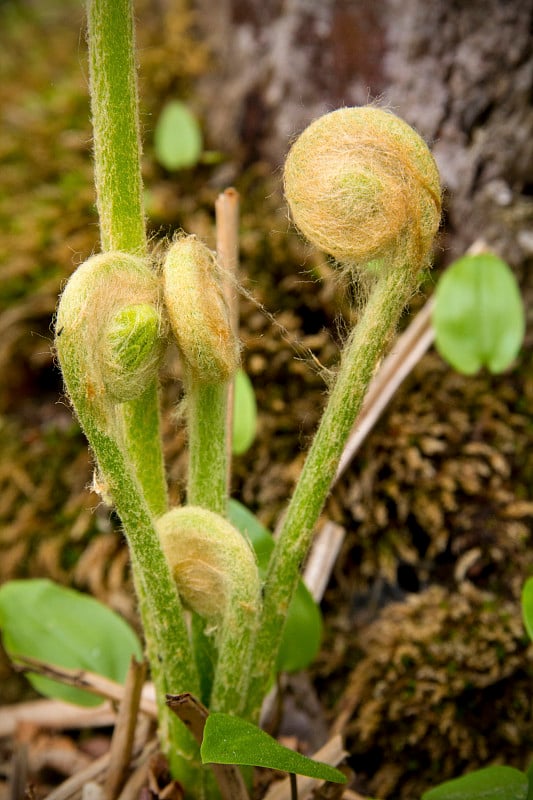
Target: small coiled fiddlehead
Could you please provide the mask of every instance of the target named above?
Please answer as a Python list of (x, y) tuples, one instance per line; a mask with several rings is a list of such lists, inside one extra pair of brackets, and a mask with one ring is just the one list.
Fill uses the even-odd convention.
[(390, 112), (370, 106), (339, 109), (318, 119), (307, 128), (292, 146), (286, 161), (284, 175), (285, 192), (295, 224), (312, 243), (332, 256), (341, 264), (361, 266), (375, 261), (389, 265), (398, 260), (418, 271), (428, 255), (440, 221), (441, 207), (441, 193), (438, 172), (433, 158), (425, 143), (409, 125)]
[(242, 712), (245, 702), (249, 676), (247, 661), (250, 657), (250, 648), (260, 608), (260, 581), (255, 555), (249, 542), (226, 519), (208, 510), (190, 505), (171, 510), (156, 522), (161, 543), (183, 602), (206, 622), (206, 634), (213, 638), (216, 646), (217, 660), (209, 706), (212, 711), (224, 710), (237, 715)]

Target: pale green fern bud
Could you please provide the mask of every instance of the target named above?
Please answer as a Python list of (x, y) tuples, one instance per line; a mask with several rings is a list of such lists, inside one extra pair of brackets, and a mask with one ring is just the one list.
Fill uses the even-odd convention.
[(236, 603), (243, 612), (253, 616), (257, 608), (260, 586), (256, 559), (250, 544), (227, 520), (215, 513), (199, 507), (186, 506), (170, 510), (158, 520), (156, 525), (162, 548), (169, 564), (183, 602), (190, 608), (216, 627)]
[(205, 634), (213, 636), (217, 653), (216, 666), (209, 704), (211, 711), (225, 710), (238, 715), (244, 708), (249, 678), (248, 668), (261, 605), (261, 585), (255, 555), (248, 541), (222, 516), (200, 507), (187, 506), (170, 510), (157, 521), (156, 526), (162, 547), (177, 585), (182, 602), (206, 621)]
[(93, 409), (94, 413), (105, 416), (105, 410), (110, 404), (132, 400), (140, 396), (156, 373), (165, 347), (160, 309), (158, 282), (146, 260), (122, 252), (108, 252), (90, 258), (79, 267), (71, 277), (60, 299), (56, 323), (56, 348), (68, 390), (76, 406), (85, 404)]
[(206, 383), (222, 383), (228, 381), (236, 371), (239, 361), (239, 344), (232, 328), (229, 312), (223, 293), (220, 271), (214, 254), (193, 235), (176, 240), (171, 246), (166, 256), (163, 269), (165, 303), (171, 327), (186, 365), (194, 380)]
[(298, 138), (288, 154), (284, 174), (285, 192), (295, 224), (311, 242), (343, 264), (362, 266), (370, 264), (374, 272), (383, 263), (402, 263), (416, 272), (425, 264), (440, 220), (441, 204), (440, 180), (434, 160), (426, 144), (409, 125), (388, 111), (369, 106), (339, 109), (316, 120)]
[(134, 395), (142, 393), (159, 368), (163, 349), (160, 345), (161, 316), (157, 308), (153, 305), (145, 303), (125, 307), (112, 318), (107, 326), (102, 344), (102, 358), (104, 382), (109, 395), (119, 402), (133, 399)]

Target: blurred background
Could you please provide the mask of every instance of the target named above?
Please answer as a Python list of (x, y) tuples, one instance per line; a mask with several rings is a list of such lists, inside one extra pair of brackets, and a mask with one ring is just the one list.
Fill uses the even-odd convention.
[[(249, 451), (235, 459), (233, 493), (273, 528), (295, 481), (328, 388), (308, 349), (326, 370), (334, 368), (342, 339), (357, 316), (331, 262), (303, 242), (290, 224), (281, 189), (281, 165), (292, 139), (315, 117), (341, 106), (375, 102), (396, 112), (414, 126), (433, 149), (445, 186), (445, 217), (435, 252), (435, 266), (405, 319), (406, 325), (431, 293), (441, 270), (479, 238), (511, 264), (519, 281), (530, 320), (533, 283), (533, 90), (532, 5), (521, 0), (374, 0), (139, 0), (136, 9), (147, 216), (154, 243), (180, 229), (197, 234), (214, 248), (214, 202), (219, 192), (233, 184), (241, 195), (241, 331), (244, 366), (253, 383), (259, 409), (257, 437)], [(523, 580), (532, 571), (533, 379), (530, 323), (519, 359), (504, 375), (458, 376), (431, 350), (416, 367), (330, 498), (323, 516), (346, 528), (346, 541), (325, 598), (326, 642), (306, 688), (308, 704), (317, 692), (323, 729), (345, 711), (344, 730), (361, 791), (385, 798), (413, 798), (433, 782), (497, 758), (523, 768), (533, 748), (532, 660), (520, 623), (519, 598)], [(44, 576), (92, 593), (136, 623), (125, 546), (116, 517), (90, 491), (92, 460), (65, 398), (52, 347), (52, 324), (58, 293), (75, 267), (99, 248), (94, 199), (84, 13), (79, 0), (3, 0), (0, 9), (0, 579)], [(194, 165), (177, 170), (161, 166), (153, 142), (164, 106), (176, 99), (185, 104), (201, 130), (202, 152)], [(172, 499), (182, 498), (186, 459), (185, 437), (175, 418), (181, 394), (177, 356), (170, 353), (162, 377), (166, 458)], [(31, 692), (4, 660), (0, 662), (0, 703), (17, 702)]]

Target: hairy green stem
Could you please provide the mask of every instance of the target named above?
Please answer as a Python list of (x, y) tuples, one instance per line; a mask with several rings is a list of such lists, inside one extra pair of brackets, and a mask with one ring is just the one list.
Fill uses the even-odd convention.
[(205, 383), (190, 375), (187, 384), (187, 413), (189, 448), (189, 464), (187, 498), (188, 504), (202, 507), (226, 517), (227, 513), (227, 451), (226, 412), (228, 388), (227, 383)]
[(139, 599), (152, 678), (156, 687), (159, 721), (159, 735), (163, 750), (168, 755), (173, 772), (182, 780), (192, 781), (195, 764), (199, 767), (198, 748), (191, 735), (165, 704), (166, 693), (197, 692), (199, 687), (178, 592), (155, 530), (153, 517), (143, 500), (138, 486), (128, 472), (128, 466), (119, 447), (109, 436), (93, 428), (89, 437), (100, 467), (107, 480), (109, 489), (124, 527), (130, 550), (134, 582)]
[[(198, 506), (227, 517), (227, 447), (226, 404), (228, 391), (226, 383), (204, 383), (189, 375), (187, 382), (187, 414), (189, 449), (189, 458), (187, 500), (189, 505)], [(192, 628), (193, 647), (202, 687), (202, 700), (210, 706), (213, 683), (216, 674), (220, 683), (220, 670), (225, 659), (220, 660), (212, 636), (205, 634), (209, 624), (195, 613)]]
[(413, 282), (407, 270), (391, 268), (376, 282), (361, 319), (353, 331), (342, 353), (340, 368), (327, 405), (288, 509), (270, 561), (264, 589), (263, 611), (253, 652), (250, 687), (246, 714), (257, 720), (262, 700), (273, 678), (275, 663), (288, 608), (298, 582), (300, 567), (308, 552), (312, 539), (314, 527), (324, 504), (346, 441), (361, 406), (376, 365), (414, 288)]
[(107, 402), (102, 406), (101, 397), (95, 388), (97, 376), (87, 369), (92, 360), (83, 331), (88, 322), (83, 319), (80, 307), (84, 305), (84, 298), (79, 291), (80, 278), (68, 284), (58, 309), (58, 323), (63, 331), (55, 340), (66, 386), (73, 402), (83, 429), (93, 449), (106, 489), (112, 497), (124, 527), (130, 550), (134, 582), (139, 599), (148, 655), (157, 696), (162, 747), (169, 757), (176, 774), (191, 780), (194, 762), (198, 757), (196, 744), (183, 724), (170, 712), (165, 703), (166, 694), (182, 691), (197, 691), (199, 685), (179, 595), (155, 528), (155, 520), (146, 501), (124, 442), (124, 422), (120, 405)]
[(250, 678), (251, 653), (257, 627), (260, 608), (259, 594), (252, 603), (236, 593), (228, 604), (227, 612), (223, 622), (220, 638), (218, 655), (210, 701), (210, 710), (223, 712), (239, 716), (246, 716), (246, 701)]
[(129, 456), (134, 465), (138, 481), (142, 486), (145, 499), (151, 512), (155, 516), (161, 516), (168, 508), (167, 488), (161, 443), (159, 402), (157, 380), (153, 379), (141, 397), (124, 404), (122, 409), (125, 423), (125, 434)]
[[(94, 165), (102, 251), (116, 250), (141, 255), (146, 253), (147, 245), (143, 204), (137, 82), (135, 64), (135, 32), (132, 0), (88, 0), (87, 14), (92, 118), (94, 137)], [(128, 446), (148, 503), (153, 513), (163, 513), (168, 506), (161, 445), (157, 383), (155, 379), (141, 397), (123, 406)]]
[(141, 151), (138, 116), (137, 80), (134, 60), (135, 54), (132, 0), (88, 0), (88, 29), (91, 105), (93, 120), (96, 188), (102, 250), (119, 250), (142, 255), (147, 251), (140, 160)]
[[(159, 713), (160, 739), (174, 775), (191, 787), (202, 785), (204, 771), (199, 764), (197, 747), (189, 732), (165, 704), (165, 695), (183, 690), (197, 692), (199, 684), (179, 597), (154, 527), (153, 516), (166, 512), (167, 500), (160, 434), (157, 382), (155, 377), (141, 396), (113, 409), (120, 430), (120, 445), (95, 425), (83, 391), (78, 395), (65, 373), (66, 383), (122, 521), (130, 544), (133, 575), (138, 596), (152, 674), (156, 689)], [(135, 62), (133, 0), (88, 0), (88, 33), (91, 97), (94, 137), (95, 178), (102, 250), (114, 250), (143, 255), (148, 252), (143, 205), (137, 85)], [(63, 372), (69, 371), (62, 360)]]

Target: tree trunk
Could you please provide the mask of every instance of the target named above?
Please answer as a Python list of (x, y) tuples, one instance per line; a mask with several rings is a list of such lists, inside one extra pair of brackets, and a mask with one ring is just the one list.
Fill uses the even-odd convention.
[(278, 166), (291, 141), (314, 117), (340, 106), (375, 102), (398, 113), (417, 129), (433, 148), (446, 188), (447, 260), (461, 254), (479, 236), (517, 268), (533, 257), (533, 112), (531, 101), (533, 79), (532, 4), (521, 0), (474, 0), (468, 3), (451, 0), (326, 0), (218, 0), (195, 0), (201, 28), (214, 56), (215, 67), (198, 85), (205, 110), (208, 131), (214, 147), (240, 152), (244, 165), (260, 157)]

